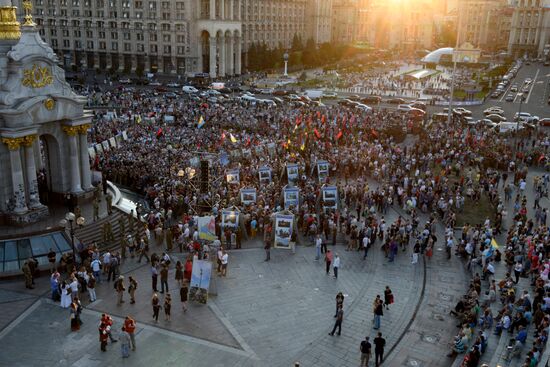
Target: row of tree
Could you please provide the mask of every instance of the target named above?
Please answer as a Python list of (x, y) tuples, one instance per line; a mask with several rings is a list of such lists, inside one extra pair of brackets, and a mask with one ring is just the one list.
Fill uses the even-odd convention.
[(248, 59), (247, 68), (252, 71), (257, 71), (281, 68), (284, 64), (284, 54), (288, 51), (289, 59), (289, 67), (293, 69), (302, 67), (307, 68), (318, 67), (337, 62), (345, 57), (346, 58), (353, 56), (357, 53), (357, 49), (350, 45), (343, 45), (332, 43), (324, 43), (317, 46), (312, 38), (308, 39), (304, 45), (300, 36), (294, 35), (290, 50), (285, 49), (281, 43), (275, 49), (270, 49), (265, 42), (259, 43), (252, 43), (248, 50)]

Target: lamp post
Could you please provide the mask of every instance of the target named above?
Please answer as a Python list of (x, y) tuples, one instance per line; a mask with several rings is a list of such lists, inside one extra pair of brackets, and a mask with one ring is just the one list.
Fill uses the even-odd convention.
[(71, 212), (67, 212), (65, 216), (65, 219), (61, 221), (61, 223), (65, 228), (68, 223), (69, 225), (69, 232), (71, 239), (72, 255), (73, 265), (76, 269), (76, 253), (75, 244), (74, 240), (75, 228), (73, 224), (76, 221), (77, 226), (81, 226), (85, 223), (85, 218), (81, 216), (77, 218), (75, 214)]
[(283, 56), (284, 62), (284, 76), (288, 76), (288, 64), (289, 56), (287, 52), (285, 52)]
[(455, 79), (457, 64), (458, 55), (457, 53), (459, 45), (460, 27), (460, 13), (457, 19), (457, 30), (455, 47), (452, 52), (453, 64), (453, 68), (451, 80), (450, 96), (449, 100), (448, 115), (448, 123), (450, 126), (453, 114), (452, 109), (454, 93)]
[(513, 158), (515, 162), (517, 152), (517, 139), (519, 131), (519, 125), (521, 117), (521, 111), (522, 105), (525, 99), (525, 95), (522, 94), (520, 98), (519, 108), (518, 113), (518, 115), (516, 119), (516, 126), (515, 133), (514, 150), (513, 148), (514, 156)]

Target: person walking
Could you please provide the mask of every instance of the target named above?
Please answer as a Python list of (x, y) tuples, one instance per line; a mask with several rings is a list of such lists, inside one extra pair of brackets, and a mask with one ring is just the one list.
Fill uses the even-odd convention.
[(272, 229), (270, 225), (267, 225), (265, 230), (264, 241), (264, 247), (266, 254), (266, 259), (263, 261), (270, 261), (270, 252), (272, 239), (271, 234), (272, 236)]
[(361, 342), (360, 346), (361, 358), (361, 363), (360, 367), (368, 367), (368, 366), (370, 359), (372, 346), (370, 342), (369, 343), (369, 338), (368, 336)]
[(323, 242), (320, 234), (317, 234), (315, 240), (315, 244), (316, 252), (315, 261), (317, 261), (320, 259), (322, 242)]
[(88, 274), (87, 289), (89, 294), (90, 302), (91, 303), (96, 301), (96, 294), (95, 290), (96, 280), (94, 276), (90, 271)]
[(187, 282), (183, 282), (180, 289), (180, 297), (182, 304), (183, 311), (186, 312), (187, 310), (188, 293), (189, 289), (188, 290)]
[(225, 277), (227, 273), (228, 259), (228, 255), (226, 251), (224, 249), (223, 251), (223, 255), (221, 261), (222, 265), (222, 269), (221, 276)]
[(394, 303), (394, 297), (392, 292), (389, 286), (386, 286), (385, 290), (384, 291), (384, 305), (387, 311), (388, 309), (389, 311), (389, 305)]
[(165, 265), (167, 264), (163, 264), (161, 269), (160, 272), (161, 289), (160, 293), (163, 294), (166, 287), (166, 292), (168, 292), (169, 291), (168, 286), (168, 267)]
[(90, 265), (92, 269), (93, 274), (96, 279), (97, 283), (99, 283), (101, 282), (100, 277), (102, 265), (101, 261), (97, 258), (93, 260)]
[(364, 252), (363, 260), (365, 260), (367, 257), (368, 252), (370, 243), (370, 239), (369, 236), (364, 236), (362, 240), (362, 244)]
[(383, 301), (381, 300), (379, 295), (378, 294), (376, 300), (375, 298), (373, 313), (374, 311), (374, 329), (376, 330), (380, 328), (381, 320), (381, 316), (383, 316)]
[(114, 287), (117, 293), (117, 305), (120, 305), (126, 301), (123, 300), (123, 296), (124, 292), (126, 289), (124, 285), (124, 276), (122, 275), (120, 275), (118, 279), (115, 283), (115, 285)]
[(121, 332), (118, 340), (120, 341), (121, 351), (122, 358), (128, 358), (129, 356), (130, 342), (130, 337), (124, 326), (121, 328)]
[(32, 286), (32, 275), (30, 267), (28, 261), (25, 261), (23, 267), (22, 266), (22, 271), (24, 275), (25, 281), (25, 286), (27, 289), (31, 289), (35, 288)]
[(378, 367), (383, 361), (384, 348), (385, 346), (386, 340), (382, 337), (382, 333), (380, 332), (379, 331), (377, 337), (374, 338), (375, 352), (375, 366)]
[(100, 347), (102, 352), (106, 352), (106, 348), (109, 337), (109, 335), (107, 331), (107, 325), (106, 325), (103, 323), (101, 323), (98, 330), (99, 330), (99, 335)]
[(165, 320), (166, 321), (170, 321), (171, 315), (171, 302), (172, 302), (170, 293), (167, 293), (164, 302)]
[(336, 309), (334, 317), (335, 319), (337, 316), (338, 310), (340, 307), (343, 308), (344, 296), (342, 292), (339, 292), (336, 296)]
[(129, 316), (126, 316), (124, 323), (124, 327), (129, 336), (132, 350), (134, 351), (136, 350), (135, 335), (136, 323), (134, 319)]
[(138, 287), (137, 281), (131, 276), (129, 276), (129, 289), (128, 289), (130, 296), (130, 304), (135, 304), (135, 292), (137, 289), (137, 285)]
[(329, 275), (330, 271), (331, 264), (333, 259), (333, 256), (331, 250), (327, 250), (327, 251), (325, 255), (326, 270), (326, 274)]
[(183, 265), (179, 259), (176, 263), (175, 268), (175, 279), (180, 288), (183, 283), (184, 276), (183, 271)]
[(334, 278), (337, 279), (338, 277), (338, 270), (340, 266), (340, 258), (338, 254), (339, 253), (335, 253), (335, 256), (333, 262), (333, 270)]
[(343, 319), (344, 311), (343, 313), (343, 308), (340, 306), (338, 309), (336, 317), (336, 320), (333, 329), (329, 334), (331, 336), (333, 336), (337, 328), (338, 328), (338, 335), (341, 335), (341, 328)]
[(160, 301), (157, 294), (155, 293), (154, 293), (151, 301), (153, 309), (153, 317), (156, 322), (158, 322), (158, 318), (160, 309), (161, 308)]
[(152, 285), (152, 288), (154, 292), (158, 292), (157, 288), (158, 276), (158, 271), (155, 263), (152, 263), (151, 266)]

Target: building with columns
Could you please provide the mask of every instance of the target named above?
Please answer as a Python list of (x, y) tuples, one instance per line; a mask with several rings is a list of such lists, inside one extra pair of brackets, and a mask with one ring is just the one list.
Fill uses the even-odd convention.
[(332, 42), (342, 44), (350, 44), (354, 42), (358, 39), (359, 19), (359, 2), (356, 0), (333, 0), (332, 9), (331, 38)]
[(550, 50), (550, 0), (517, 0), (514, 5), (514, 9), (511, 22), (508, 48), (508, 52), (516, 57), (528, 56), (531, 57), (544, 57), (548, 59)]
[[(122, 72), (156, 72), (181, 75), (205, 72), (213, 76), (239, 75), (246, 59), (246, 53), (252, 43), (266, 43), (270, 48), (283, 47), (290, 48), (294, 35), (299, 35), (303, 42), (312, 37), (319, 43), (330, 41), (331, 0), (32, 0), (34, 4), (34, 17), (42, 37), (55, 51), (66, 69), (112, 69)], [(306, 13), (309, 8), (315, 13)], [(13, 0), (19, 2), (20, 9), (22, 0)]]
[(487, 50), (492, 49), (494, 45), (495, 47), (499, 18), (507, 13), (501, 14), (499, 10), (506, 8), (508, 4), (507, 0), (463, 0), (458, 3), (458, 37), (460, 43), (468, 42), (476, 47)]
[(92, 189), (91, 173), (89, 164), (87, 136), (92, 116), (84, 113), (85, 98), (75, 94), (65, 80), (65, 72), (57, 65), (58, 59), (52, 48), (42, 40), (30, 14), (31, 2), (24, 3), (27, 14), (22, 25), (17, 21), (16, 8), (12, 6), (10, 0), (0, 0), (0, 98), (0, 181), (0, 219), (9, 223), (24, 224), (39, 220), (48, 214), (48, 209), (40, 201), (37, 173), (42, 171), (47, 179), (48, 191), (62, 196), (68, 193), (83, 195)]

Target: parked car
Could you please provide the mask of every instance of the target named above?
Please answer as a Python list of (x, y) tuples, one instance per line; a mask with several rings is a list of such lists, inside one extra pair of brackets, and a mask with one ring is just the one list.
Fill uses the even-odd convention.
[(365, 112), (372, 112), (372, 108), (364, 104), (359, 103), (355, 105), (355, 109), (356, 108)]
[(361, 99), (362, 102), (366, 104), (367, 103), (373, 104), (377, 104), (381, 103), (382, 99), (380, 96), (366, 96)]
[(199, 91), (198, 89), (192, 86), (183, 86), (182, 89), (183, 92), (186, 93), (191, 94), (198, 93)]
[(119, 79), (119, 83), (122, 84), (131, 84), (131, 80), (128, 78), (122, 78), (124, 79)]
[(539, 126), (550, 127), (550, 118), (543, 118), (538, 121), (539, 125)]
[(149, 83), (150, 86), (159, 87), (157, 86), (162, 86), (162, 83), (161, 83), (157, 81), (153, 81)]
[(389, 104), (406, 104), (406, 101), (404, 99), (400, 98), (389, 98), (391, 99), (387, 99), (385, 102)]
[(426, 111), (427, 106), (426, 105), (424, 102), (416, 101), (411, 104), (411, 107), (416, 108), (421, 110)]
[(175, 88), (179, 88), (180, 86), (181, 85), (176, 82), (171, 82), (167, 84), (167, 87)]
[(416, 108), (412, 108), (408, 111), (407, 112), (407, 116), (410, 118), (422, 118), (425, 116), (426, 112), (420, 109)]
[(495, 114), (491, 114), (486, 116), (486, 119), (488, 119), (494, 122), (502, 122), (506, 121), (506, 118), (500, 115)]
[(333, 99), (338, 97), (338, 94), (334, 92), (327, 92), (323, 94), (323, 97), (329, 99)]
[(274, 91), (274, 89), (272, 88), (262, 88), (264, 89), (260, 89), (260, 93), (263, 94), (268, 95), (273, 93)]
[(510, 93), (506, 96), (505, 100), (508, 102), (513, 102), (515, 98), (515, 94), (514, 93)]
[(471, 116), (472, 114), (472, 112), (471, 111), (466, 109), (462, 107), (458, 107), (453, 109), (453, 112), (457, 113), (457, 112), (464, 116)]
[(510, 91), (516, 93), (518, 90), (518, 86), (517, 84), (513, 84), (511, 88), (510, 87)]
[(167, 92), (169, 93), (165, 93), (164, 96), (168, 98), (177, 98), (177, 94), (173, 92)]
[(289, 92), (285, 90), (279, 89), (277, 90), (275, 90), (272, 94), (275, 96), (284, 96), (288, 95)]
[(262, 104), (264, 104), (270, 106), (277, 106), (276, 102), (270, 99), (259, 99), (258, 102)]
[(399, 104), (397, 108), (398, 111), (403, 112), (407, 112), (414, 108), (407, 104)]
[(502, 115), (504, 114), (504, 110), (500, 107), (496, 106), (492, 106), (484, 110), (484, 115), (497, 114)]
[(527, 112), (518, 112), (516, 113), (515, 114), (513, 120), (516, 121), (519, 119), (522, 120), (531, 117), (531, 114)]

